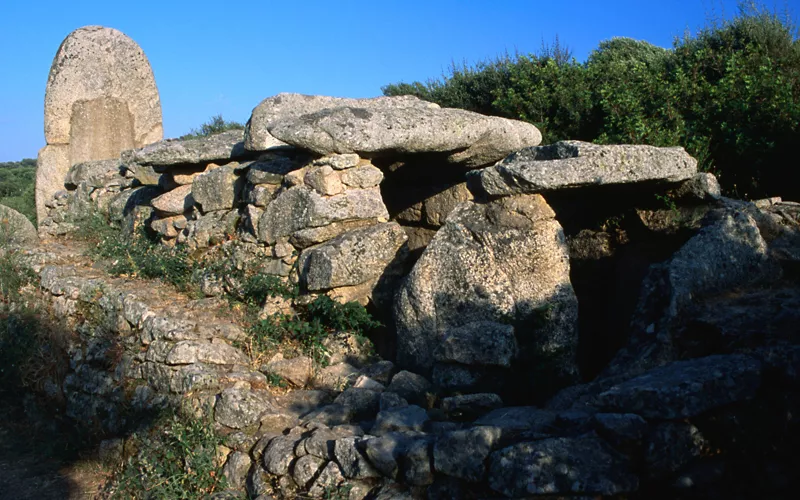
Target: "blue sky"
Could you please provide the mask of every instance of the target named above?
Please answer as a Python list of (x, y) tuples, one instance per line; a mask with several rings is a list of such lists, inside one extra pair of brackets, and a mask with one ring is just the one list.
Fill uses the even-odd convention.
[[(139, 43), (151, 62), (161, 97), (166, 138), (181, 135), (219, 113), (229, 120), (246, 121), (253, 107), (265, 98), (282, 91), (355, 97), (380, 96), (380, 86), (401, 81), (425, 80), (442, 75), (452, 61), (474, 62), (506, 52), (534, 52), (557, 35), (582, 61), (601, 41), (616, 36), (633, 37), (666, 47), (687, 30), (697, 31), (709, 16), (731, 17), (736, 11), (736, 0), (590, 0), (396, 1), (218, 1), (100, 1), (0, 0), (0, 161), (11, 161), (34, 156), (43, 144), (43, 99), (50, 63), (62, 39), (79, 26), (99, 24), (119, 29)], [(797, 20), (800, 0), (767, 0), (766, 6), (789, 10)]]

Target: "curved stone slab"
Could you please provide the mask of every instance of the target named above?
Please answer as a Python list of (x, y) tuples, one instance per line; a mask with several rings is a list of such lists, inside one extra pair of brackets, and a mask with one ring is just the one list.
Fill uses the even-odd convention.
[(263, 100), (254, 110), (246, 126), (244, 147), (252, 151), (261, 151), (285, 144), (272, 136), (269, 131), (269, 127), (279, 120), (293, 118), (331, 108), (343, 106), (351, 106), (393, 108), (419, 107), (424, 108), (440, 108), (437, 104), (426, 102), (412, 96), (388, 97), (381, 97), (366, 99), (343, 98), (292, 93), (281, 93)]
[(541, 141), (541, 133), (533, 124), (497, 117), (491, 117), (460, 109), (423, 107), (418, 106), (402, 107), (359, 103), (352, 105), (330, 108), (292, 118), (280, 118), (268, 127), (270, 134), (281, 141), (325, 155), (335, 153), (356, 153), (363, 157), (372, 157), (389, 154), (440, 153), (449, 154), (448, 161), (472, 168), (488, 165), (519, 149), (538, 145)]

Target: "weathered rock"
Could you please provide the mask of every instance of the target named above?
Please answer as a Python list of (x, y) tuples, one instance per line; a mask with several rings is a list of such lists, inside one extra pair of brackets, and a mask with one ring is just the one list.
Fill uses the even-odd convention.
[(320, 426), (314, 429), (310, 436), (303, 441), (303, 445), (305, 449), (306, 453), (323, 459), (330, 460), (335, 459), (334, 451), (335, 441), (340, 437), (336, 433), (324, 426)]
[(368, 220), (354, 220), (350, 221), (336, 222), (320, 227), (314, 227), (300, 230), (293, 233), (290, 238), (291, 244), (298, 248), (306, 248), (332, 239), (348, 231), (376, 224), (377, 220)]
[(627, 461), (598, 439), (590, 437), (578, 438), (555, 438), (532, 442), (523, 442), (492, 453), (489, 468), (489, 487), (509, 497), (524, 497), (532, 495), (616, 495), (637, 491), (639, 479), (629, 471)]
[(126, 104), (133, 119), (134, 148), (159, 140), (162, 136), (161, 110), (159, 97), (150, 65), (140, 47), (124, 34), (114, 29), (97, 26), (86, 26), (73, 31), (62, 43), (53, 61), (48, 79), (45, 101), (45, 138), (48, 144), (66, 144), (70, 142), (70, 123), (74, 103), (105, 97), (112, 97), (118, 99)]
[(311, 497), (321, 497), (326, 494), (337, 489), (337, 488), (345, 479), (338, 464), (332, 461), (331, 460), (324, 468), (310, 486), (308, 492)]
[(429, 419), (427, 412), (421, 407), (414, 405), (408, 405), (410, 406), (398, 407), (380, 411), (371, 430), (371, 434), (382, 435), (399, 431), (422, 431), (425, 424)]
[(244, 148), (242, 143), (243, 135), (242, 130), (233, 130), (205, 137), (192, 139), (168, 139), (137, 149), (122, 152), (122, 161), (124, 165), (134, 164), (167, 167), (174, 165), (199, 164), (213, 162), (221, 162), (245, 159), (251, 155)]
[[(214, 245), (221, 244), (235, 236), (239, 215), (237, 210), (222, 210), (201, 215), (188, 222), (186, 227), (178, 236), (178, 243), (185, 243), (191, 249), (205, 248)], [(279, 260), (272, 260), (266, 259), (262, 264), (262, 269), (272, 265), (269, 269), (271, 274), (283, 276), (288, 274), (290, 266)]]
[(204, 212), (235, 208), (244, 184), (244, 178), (239, 176), (236, 172), (237, 163), (229, 165), (224, 165), (199, 175), (194, 180), (191, 191), (195, 202), (199, 204)]
[(594, 426), (600, 436), (602, 437), (619, 451), (634, 448), (640, 444), (647, 433), (648, 425), (646, 421), (639, 415), (628, 413), (624, 414), (612, 413), (598, 413), (593, 416)]
[(672, 419), (692, 417), (714, 408), (750, 399), (756, 394), (761, 382), (761, 364), (754, 358), (743, 355), (716, 355), (703, 358), (674, 362), (612, 387), (597, 397), (596, 403), (602, 410), (623, 413), (636, 413), (647, 418)]
[(221, 424), (234, 429), (244, 429), (258, 422), (261, 415), (273, 408), (273, 399), (267, 391), (255, 391), (231, 388), (223, 391), (219, 396), (215, 408), (215, 421)]
[[(340, 98), (324, 96), (313, 96), (289, 93), (282, 93), (275, 96), (265, 99), (254, 109), (245, 131), (245, 145), (248, 150), (259, 151), (267, 150), (282, 143), (269, 134), (268, 128), (275, 122), (284, 119), (297, 117), (332, 107), (353, 105), (391, 107), (409, 107), (413, 106), (439, 108), (436, 104), (426, 102), (412, 96), (394, 97), (382, 97), (371, 99), (360, 99)], [(335, 168), (341, 169), (356, 165), (359, 158), (355, 155), (336, 155), (331, 157), (320, 159), (320, 164), (329, 164)], [(345, 166), (336, 167), (333, 162), (337, 162)], [(354, 156), (356, 162), (351, 164)]]
[(152, 206), (158, 211), (166, 215), (180, 215), (191, 210), (195, 202), (192, 193), (192, 185), (180, 186), (172, 190), (157, 197), (152, 200)]
[(459, 430), (441, 435), (436, 439), (433, 450), (434, 467), (437, 472), (472, 482), (480, 482), (485, 476), (485, 462), (494, 447), (501, 437), (501, 433), (499, 429), (492, 427), (477, 427), (466, 430)]
[(306, 489), (311, 482), (318, 473), (326, 464), (326, 460), (312, 455), (306, 455), (297, 459), (292, 466), (292, 477), (296, 484), (302, 489)]
[(386, 360), (382, 360), (377, 362), (369, 364), (369, 365), (361, 369), (361, 373), (366, 376), (384, 385), (389, 384), (390, 380), (395, 373), (396, 369), (393, 362)]
[(243, 352), (223, 342), (204, 342), (187, 340), (179, 342), (167, 354), (164, 362), (169, 365), (176, 365), (196, 363), (204, 363), (226, 365), (232, 365), (234, 364), (245, 365), (249, 364), (249, 359)]
[(664, 422), (655, 426), (648, 435), (644, 453), (644, 458), (647, 474), (650, 478), (664, 478), (680, 470), (696, 457), (700, 456), (707, 444), (706, 440), (695, 426), (685, 422)]
[(135, 42), (119, 31), (98, 26), (87, 26), (74, 31), (63, 41), (52, 63), (45, 94), (45, 138), (48, 145), (40, 151), (37, 172), (36, 194), (37, 216), (40, 221), (46, 216), (45, 204), (56, 191), (63, 188), (67, 172), (74, 163), (117, 158), (122, 150), (142, 146), (161, 139), (163, 135), (160, 101), (150, 65), (141, 49)]
[(387, 388), (382, 384), (365, 375), (360, 375), (353, 384), (353, 388), (361, 389), (365, 389), (381, 393)]
[(321, 194), (329, 196), (339, 194), (345, 189), (339, 174), (333, 168), (328, 165), (310, 167), (306, 172), (304, 178), (304, 184)]
[(342, 392), (334, 401), (334, 403), (352, 408), (354, 413), (354, 418), (359, 419), (365, 419), (374, 416), (379, 410), (380, 392), (368, 389), (351, 387)]
[(413, 107), (387, 107), (376, 103), (377, 99), (370, 102), (362, 101), (354, 104), (334, 107), (292, 118), (279, 118), (268, 127), (271, 135), (287, 143), (322, 154), (339, 153), (356, 153), (365, 158), (390, 153), (450, 153), (449, 160), (472, 168), (490, 164), (521, 148), (539, 145), (542, 136), (536, 127), (528, 123), (496, 117), (490, 117), (463, 110), (417, 106)]
[(467, 183), (460, 183), (445, 189), (439, 192), (419, 203), (420, 221), (432, 226), (438, 227), (444, 224), (446, 219), (455, 208), (459, 204), (465, 201), (471, 201), (474, 197), (467, 187)]
[(274, 433), (279, 434), (289, 429), (296, 427), (301, 424), (295, 413), (277, 411), (279, 412), (270, 412), (262, 415), (259, 420), (259, 433)]
[(76, 187), (81, 183), (85, 183), (89, 186), (95, 188), (114, 186), (119, 186), (123, 184), (125, 179), (121, 173), (121, 169), (119, 159), (111, 159), (109, 160), (99, 160), (80, 163), (73, 165), (69, 170), (64, 180), (64, 185)]
[(475, 394), (461, 395), (444, 398), (441, 405), (442, 410), (451, 418), (462, 420), (472, 420), (490, 412), (503, 406), (502, 399), (497, 394), (487, 393), (479, 393)]
[(358, 166), (361, 160), (357, 154), (341, 154), (339, 155), (331, 155), (320, 158), (313, 161), (313, 165), (328, 165), (337, 170), (346, 170)]
[(381, 393), (379, 401), (379, 410), (382, 411), (394, 408), (403, 407), (408, 406), (408, 402), (403, 398), (396, 393), (387, 391), (382, 393)]
[(0, 248), (6, 245), (11, 245), (25, 247), (33, 246), (38, 244), (39, 240), (36, 228), (33, 225), (25, 216), (15, 210), (0, 204)]
[(523, 193), (536, 193), (568, 188), (647, 182), (660, 182), (673, 183), (689, 179), (697, 173), (697, 162), (681, 148), (659, 148), (641, 145), (599, 145), (577, 141), (563, 141), (551, 145), (529, 148), (513, 153), (500, 162), (471, 176), (470, 182), (489, 195), (507, 195)]
[(391, 382), (387, 388), (387, 391), (395, 393), (404, 399), (418, 405), (427, 406), (428, 394), (432, 389), (432, 385), (426, 378), (421, 375), (404, 370), (397, 373), (391, 378)]
[(341, 194), (324, 198), (306, 186), (297, 186), (280, 193), (267, 207), (265, 213), (259, 223), (258, 239), (272, 245), (281, 238), (289, 236), (302, 229), (325, 226), (332, 223), (359, 219), (366, 220), (377, 219), (388, 220), (388, 213), (377, 188), (358, 190), (348, 190)]
[(338, 404), (330, 404), (309, 413), (303, 417), (303, 422), (316, 422), (328, 426), (332, 426), (344, 424), (349, 424), (354, 415), (354, 410), (350, 407)]
[(480, 321), (467, 324), (449, 331), (435, 348), (434, 357), (437, 361), (456, 362), (468, 365), (488, 365), (510, 367), (512, 359), (517, 355), (517, 345), (513, 326), (490, 321)]
[(371, 465), (362, 450), (362, 439), (358, 437), (347, 437), (336, 439), (334, 447), (334, 455), (337, 462), (340, 466), (344, 476), (350, 479), (363, 479), (375, 477), (379, 477), (380, 473)]
[(674, 197), (677, 199), (687, 200), (688, 199), (707, 202), (717, 200), (721, 197), (721, 188), (716, 178), (713, 174), (706, 172), (700, 172), (688, 180), (683, 182), (679, 187), (674, 190)]
[(278, 375), (292, 384), (297, 387), (304, 387), (311, 378), (313, 366), (313, 361), (308, 356), (299, 356), (294, 358), (271, 361), (265, 366), (267, 370)]
[(251, 458), (245, 453), (235, 451), (229, 455), (222, 471), (229, 487), (241, 490), (245, 489), (245, 486), (248, 472), (251, 466)]
[(340, 363), (329, 366), (317, 372), (314, 377), (313, 383), (316, 388), (330, 390), (340, 391), (354, 382), (359, 377), (359, 370), (347, 363)]
[(324, 391), (312, 390), (295, 390), (283, 395), (276, 396), (276, 401), (279, 406), (296, 415), (303, 415), (308, 413), (316, 408), (323, 406), (331, 402), (328, 393)]
[(364, 165), (359, 167), (346, 170), (341, 176), (341, 180), (345, 185), (363, 189), (378, 186), (384, 178), (384, 176), (381, 170), (371, 165)]
[(554, 413), (534, 407), (507, 407), (494, 410), (475, 421), (474, 425), (500, 429), (504, 438), (522, 435), (538, 438), (547, 437), (553, 435), (556, 417)]
[[(529, 352), (560, 358), (553, 375), (571, 377), (577, 373), (574, 356), (577, 343), (577, 301), (569, 280), (569, 260), (562, 230), (549, 206), (538, 194), (502, 198), (485, 204), (465, 202), (452, 213), (427, 248), (396, 296), (395, 317), (398, 330), (398, 362), (402, 365), (425, 373), (432, 368), (436, 347), (442, 340), (473, 323), (496, 323), (500, 325), (513, 321), (525, 331), (515, 331), (518, 343)], [(498, 343), (499, 352), (485, 357), (500, 360), (504, 358), (508, 343)]]
[(282, 476), (288, 474), (290, 465), (295, 458), (294, 450), (295, 446), (300, 439), (300, 436), (295, 436), (291, 435), (279, 436), (274, 438), (270, 441), (263, 454), (262, 460), (265, 469), (272, 474)]
[(364, 441), (365, 453), (373, 467), (383, 475), (393, 479), (397, 478), (399, 470), (399, 466), (397, 462), (400, 455), (404, 450), (410, 439), (409, 437), (399, 433), (393, 433), (381, 437), (369, 439)]
[(338, 287), (358, 285), (381, 275), (397, 256), (400, 249), (407, 238), (401, 227), (395, 223), (386, 223), (347, 232), (321, 245), (305, 251), (300, 256), (300, 269), (301, 283), (311, 291), (325, 290)]

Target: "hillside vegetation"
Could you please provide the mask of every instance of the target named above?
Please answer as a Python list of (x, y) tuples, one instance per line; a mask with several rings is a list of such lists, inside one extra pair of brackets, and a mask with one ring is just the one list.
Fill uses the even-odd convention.
[(600, 43), (585, 62), (578, 62), (559, 41), (535, 54), (505, 56), (473, 65), (453, 66), (448, 75), (427, 82), (399, 83), (383, 87), (383, 94), (392, 96), (409, 94), (447, 106), (532, 122), (542, 130), (545, 144), (570, 138), (606, 144), (619, 143), (683, 146), (700, 161), (701, 168), (716, 174), (728, 195), (750, 198), (772, 196), (800, 199), (799, 175), (794, 167), (793, 148), (800, 140), (800, 46), (795, 28), (786, 16), (776, 15), (753, 5), (741, 7), (738, 16), (726, 22), (711, 22), (696, 34), (676, 39), (671, 50), (628, 38), (616, 38)]
[(34, 197), (36, 163), (36, 159), (24, 159), (18, 162), (0, 162), (0, 204), (15, 209), (24, 215), (36, 225), (35, 195)]

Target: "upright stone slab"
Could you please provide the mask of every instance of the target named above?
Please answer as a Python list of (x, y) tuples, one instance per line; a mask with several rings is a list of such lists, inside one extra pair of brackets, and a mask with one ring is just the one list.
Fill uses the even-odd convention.
[[(517, 195), (484, 203), (464, 202), (453, 211), (414, 267), (395, 299), (395, 317), (397, 328), (397, 363), (418, 372), (428, 372), (434, 364), (458, 362), (470, 366), (508, 366), (518, 345), (520, 352), (518, 362), (526, 372), (539, 369), (541, 360), (536, 354), (560, 359), (555, 368), (559, 375), (573, 376), (577, 371), (574, 355), (577, 343), (577, 300), (569, 280), (569, 261), (563, 232), (551, 209), (540, 195)], [(444, 348), (452, 343), (459, 349)]]
[(40, 151), (37, 174), (36, 202), (39, 221), (45, 217), (45, 203), (57, 190), (62, 189), (66, 173), (74, 163), (117, 158), (123, 150), (141, 147), (163, 138), (161, 106), (158, 92), (151, 67), (141, 48), (131, 39), (117, 30), (98, 26), (87, 26), (72, 32), (60, 46), (51, 66), (46, 89), (44, 121), (47, 146)]

